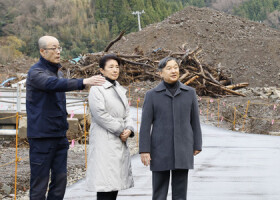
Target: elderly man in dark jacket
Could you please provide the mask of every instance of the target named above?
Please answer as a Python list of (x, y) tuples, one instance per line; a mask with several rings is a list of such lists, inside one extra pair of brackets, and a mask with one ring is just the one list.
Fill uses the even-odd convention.
[(167, 196), (170, 177), (170, 172), (172, 175), (172, 200), (186, 200), (187, 197), (188, 170), (193, 169), (194, 161), (193, 157), (202, 151), (202, 136), (199, 118), (198, 105), (196, 94), (194, 89), (185, 85), (178, 81), (179, 77), (179, 67), (175, 58), (167, 57), (160, 61), (159, 66), (160, 74), (163, 80), (157, 87), (151, 90), (146, 93), (142, 113), (142, 117), (140, 131), (139, 150), (143, 164), (147, 166), (149, 165), (152, 172), (153, 186), (153, 200), (166, 200)]
[(48, 200), (62, 200), (64, 196), (67, 180), (67, 153), (69, 145), (66, 134), (68, 128), (67, 117), (65, 92), (75, 90), (83, 90), (85, 85), (102, 85), (106, 80), (100, 76), (95, 76), (85, 79), (64, 79), (61, 71), (59, 71), (60, 66), (60, 53), (62, 49), (59, 45), (59, 41), (55, 38), (51, 36), (43, 36), (38, 41), (41, 56), (39, 62), (32, 66), (29, 71), (26, 84), (27, 92), (26, 96), (27, 124), (27, 134), (30, 146), (30, 166), (31, 170), (30, 185), (30, 200), (45, 200), (48, 186), (50, 171), (51, 173), (51, 180), (47, 197)]

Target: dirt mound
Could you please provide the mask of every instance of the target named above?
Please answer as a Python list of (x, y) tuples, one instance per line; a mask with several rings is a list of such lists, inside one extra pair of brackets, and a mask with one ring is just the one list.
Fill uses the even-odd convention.
[(233, 82), (249, 82), (251, 86), (279, 86), (279, 78), (280, 46), (280, 32), (260, 23), (254, 22), (207, 8), (186, 7), (187, 8), (169, 17), (160, 23), (149, 25), (141, 31), (129, 34), (113, 46), (111, 50), (123, 53), (133, 53), (135, 48), (142, 49), (145, 54), (160, 48), (170, 49), (174, 52), (182, 51), (185, 47), (193, 49), (199, 46), (204, 50), (200, 55), (203, 62), (212, 65), (219, 65), (219, 63), (233, 74)]
[[(5, 64), (0, 64), (0, 83), (1, 83), (5, 80), (11, 77), (17, 77), (22, 73), (27, 73), (30, 67), (38, 61), (38, 59), (34, 59), (29, 57), (22, 57), (24, 58), (20, 58), (13, 61), (4, 65)], [(18, 81), (19, 81), (19, 79), (15, 80)]]

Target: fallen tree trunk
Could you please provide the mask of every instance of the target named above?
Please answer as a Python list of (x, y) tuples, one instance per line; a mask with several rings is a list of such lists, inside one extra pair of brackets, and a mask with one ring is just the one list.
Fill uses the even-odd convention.
[(232, 90), (234, 90), (244, 88), (250, 85), (248, 84), (250, 83), (238, 83), (240, 84), (229, 85), (225, 87)]
[(220, 88), (221, 89), (229, 93), (236, 95), (245, 97), (246, 95), (236, 92), (227, 88), (223, 86), (221, 86), (211, 82), (208, 83), (210, 84)]

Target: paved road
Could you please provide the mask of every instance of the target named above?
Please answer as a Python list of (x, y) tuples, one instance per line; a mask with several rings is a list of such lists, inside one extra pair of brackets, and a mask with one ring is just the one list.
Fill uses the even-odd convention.
[[(206, 125), (202, 125), (204, 143), (203, 148), (203, 152), (195, 158), (195, 169), (190, 171), (189, 179), (188, 200), (280, 200), (280, 137), (272, 136), (239, 133), (213, 127)], [(151, 200), (151, 173), (148, 168), (144, 167), (140, 162), (139, 155), (132, 157), (132, 162), (135, 184), (134, 188), (120, 192), (117, 200)], [(95, 194), (85, 191), (84, 180), (83, 180), (66, 189), (65, 200), (77, 200), (81, 199), (86, 200), (95, 200)], [(171, 200), (169, 192), (168, 200)]]

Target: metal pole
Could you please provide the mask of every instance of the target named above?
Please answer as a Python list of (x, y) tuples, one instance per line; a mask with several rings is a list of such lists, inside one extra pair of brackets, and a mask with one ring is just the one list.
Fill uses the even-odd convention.
[(138, 21), (139, 31), (143, 30), (141, 28), (140, 14), (141, 13), (137, 13), (138, 17)]
[(132, 12), (133, 15), (137, 15), (138, 19), (138, 25), (139, 31), (143, 30), (141, 28), (141, 24), (140, 15), (144, 13), (145, 13), (143, 9), (141, 12), (139, 11)]

